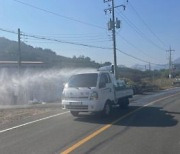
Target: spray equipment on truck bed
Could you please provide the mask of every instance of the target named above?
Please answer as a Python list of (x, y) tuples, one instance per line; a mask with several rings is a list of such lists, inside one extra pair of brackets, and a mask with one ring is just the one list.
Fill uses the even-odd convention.
[(111, 66), (104, 66), (99, 68), (98, 71), (106, 71), (110, 72), (114, 74), (114, 65), (109, 65)]

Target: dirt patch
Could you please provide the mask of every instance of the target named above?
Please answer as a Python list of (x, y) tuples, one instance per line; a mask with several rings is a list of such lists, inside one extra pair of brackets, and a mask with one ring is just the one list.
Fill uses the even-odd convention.
[(23, 119), (33, 116), (38, 115), (49, 112), (59, 110), (56, 108), (22, 108), (24, 109), (20, 108), (14, 109), (15, 108), (11, 109), (0, 109), (0, 125), (7, 124), (5, 123), (10, 123), (14, 121)]

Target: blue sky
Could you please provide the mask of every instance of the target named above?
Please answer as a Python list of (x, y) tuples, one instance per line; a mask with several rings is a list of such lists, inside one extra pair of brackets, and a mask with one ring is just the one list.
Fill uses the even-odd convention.
[[(75, 42), (111, 48), (112, 47), (111, 32), (107, 30), (107, 25), (110, 15), (105, 15), (103, 10), (109, 6), (103, 3), (103, 0), (68, 0), (19, 0), (21, 1), (35, 6), (44, 9), (54, 12), (63, 16), (70, 17), (74, 19), (102, 27), (101, 29), (94, 26), (87, 25), (47, 13), (19, 3), (13, 0), (0, 0), (0, 28), (17, 31), (19, 27), (24, 33), (29, 34), (42, 35), (48, 37), (66, 41)], [(165, 0), (153, 0), (149, 1), (143, 0), (130, 0), (128, 5), (125, 0), (115, 0), (116, 5), (125, 4), (127, 6), (125, 11), (119, 8), (115, 10), (116, 15), (121, 21), (121, 28), (117, 30), (117, 48), (129, 54), (150, 62), (163, 64), (168, 62), (166, 50), (168, 49), (170, 45), (176, 50), (173, 54), (173, 59), (180, 57), (179, 49), (180, 49), (179, 37), (180, 31), (180, 1), (176, 0), (171, 1)], [(88, 48), (84, 47), (45, 41), (22, 37), (22, 41), (35, 47), (49, 48), (56, 52), (57, 54), (70, 57), (82, 55), (88, 56), (92, 59), (98, 62), (113, 61), (113, 54), (112, 50), (105, 50), (93, 48)], [(136, 64), (144, 64), (144, 63), (131, 58), (121, 53), (117, 52), (117, 58), (118, 64), (129, 66)], [(139, 18), (133, 9), (132, 6), (136, 9), (138, 13), (145, 22), (156, 35), (160, 38), (161, 42), (152, 34)], [(10, 34), (0, 31), (0, 36), (6, 37), (13, 40), (17, 40), (17, 36), (13, 34)], [(132, 26), (133, 23), (143, 34), (139, 36)], [(127, 21), (127, 17), (130, 22), (129, 24)]]

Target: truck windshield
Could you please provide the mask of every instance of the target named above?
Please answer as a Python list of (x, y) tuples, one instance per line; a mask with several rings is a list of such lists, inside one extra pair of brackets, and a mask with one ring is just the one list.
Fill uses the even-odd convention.
[(69, 81), (68, 84), (69, 87), (96, 87), (97, 81), (97, 77), (98, 77), (97, 73), (91, 73), (89, 74), (80, 74), (72, 76)]

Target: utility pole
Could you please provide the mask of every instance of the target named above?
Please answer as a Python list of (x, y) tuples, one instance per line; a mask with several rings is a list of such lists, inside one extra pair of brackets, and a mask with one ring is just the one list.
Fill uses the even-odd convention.
[(111, 30), (112, 32), (113, 46), (114, 62), (114, 74), (117, 80), (118, 75), (117, 77), (117, 63), (116, 48), (116, 27), (117, 29), (120, 28), (120, 19), (119, 21), (117, 17), (115, 22), (115, 13), (114, 9), (119, 7), (123, 7), (124, 11), (125, 9), (125, 5), (123, 5), (115, 6), (114, 1), (115, 0), (104, 0), (104, 3), (111, 2), (111, 7), (108, 8), (104, 10), (106, 15), (108, 11), (111, 15), (112, 13), (112, 17), (111, 17), (109, 22), (108, 23), (108, 30)]
[(151, 71), (151, 63), (149, 61), (149, 71)]
[(20, 47), (21, 43), (21, 33), (19, 27), (18, 30), (18, 71), (20, 76), (21, 68), (21, 45)]
[(169, 52), (169, 77), (171, 80), (172, 76), (172, 51), (176, 51), (174, 50), (172, 50), (171, 47), (171, 45), (168, 51), (167, 49), (167, 52)]
[[(150, 77), (152, 81), (152, 82), (154, 86), (154, 69), (151, 68), (151, 63), (149, 61), (149, 65)], [(151, 70), (152, 70), (152, 71), (151, 72)]]
[(114, 73), (117, 80), (117, 64), (116, 49), (116, 36), (115, 32), (116, 34), (115, 24), (115, 20), (114, 5), (114, 0), (112, 0), (112, 17), (113, 25), (112, 29), (113, 43), (114, 58)]

